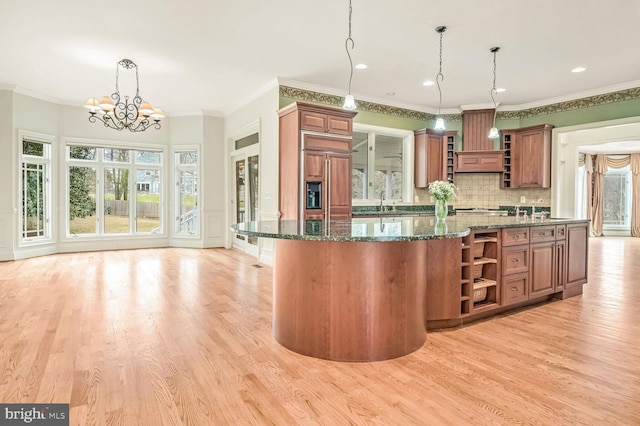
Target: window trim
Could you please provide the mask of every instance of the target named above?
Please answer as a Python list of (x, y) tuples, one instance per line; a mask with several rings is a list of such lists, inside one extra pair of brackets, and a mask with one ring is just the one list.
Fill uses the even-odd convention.
[[(119, 142), (91, 140), (79, 138), (66, 138), (62, 141), (60, 158), (64, 167), (61, 173), (64, 178), (63, 195), (61, 208), (63, 212), (61, 225), (64, 230), (64, 241), (101, 241), (115, 239), (166, 238), (168, 230), (167, 223), (168, 212), (166, 208), (167, 186), (168, 172), (167, 147), (162, 145), (146, 144), (118, 141)], [(130, 223), (129, 231), (125, 233), (104, 233), (102, 221), (104, 214), (97, 216), (96, 233), (76, 235), (70, 233), (69, 224), (69, 170), (70, 166), (85, 167), (94, 167), (96, 171), (96, 212), (104, 211), (104, 197), (103, 178), (105, 168), (120, 168), (124, 167), (130, 169), (129, 180), (130, 195), (129, 199)], [(147, 170), (150, 169), (159, 170), (161, 174), (159, 196), (160, 232), (135, 232), (136, 199), (137, 189), (135, 179), (137, 170)], [(104, 162), (104, 149), (119, 149), (133, 151), (146, 151), (159, 152), (161, 156), (160, 164), (136, 163), (135, 154), (131, 155), (128, 162)], [(69, 151), (70, 146), (79, 146), (97, 148), (95, 160), (74, 159), (70, 158)]]
[[(53, 160), (55, 155), (56, 137), (51, 135), (33, 132), (25, 130), (18, 130), (18, 189), (17, 194), (19, 210), (18, 219), (18, 247), (28, 247), (49, 244), (55, 241), (55, 232), (53, 212), (53, 203), (55, 198), (53, 180), (55, 164)], [(46, 182), (45, 187), (44, 214), (45, 220), (44, 235), (36, 237), (23, 237), (24, 215), (23, 208), (24, 204), (23, 193), (23, 166), (25, 159), (32, 164), (41, 164), (45, 166), (45, 176)], [(46, 147), (46, 155), (39, 157), (31, 156), (23, 154), (23, 144), (25, 140), (35, 142), (43, 143)]]
[[(202, 156), (200, 145), (180, 145), (171, 148), (171, 158), (172, 180), (173, 184), (170, 196), (172, 201), (171, 230), (172, 236), (176, 238), (197, 240), (201, 238), (203, 214), (200, 207), (203, 205), (202, 192), (199, 190), (202, 186), (202, 174), (201, 170)], [(179, 172), (182, 170), (192, 170), (196, 172), (198, 189), (196, 192), (196, 201), (198, 218), (196, 222), (197, 228), (195, 233), (180, 232), (177, 226), (176, 219), (180, 210)], [(176, 155), (182, 152), (196, 152), (196, 164), (186, 164), (182, 165), (177, 163)]]
[[(399, 137), (403, 139), (402, 160), (403, 185), (402, 194), (402, 199), (396, 202), (396, 204), (413, 204), (413, 190), (414, 178), (413, 173), (414, 151), (414, 131), (395, 128), (390, 128), (379, 126), (357, 123), (353, 122), (353, 132), (357, 132), (382, 135), (395, 137)], [(352, 205), (376, 205), (380, 203), (381, 199), (374, 194), (369, 193), (367, 199), (352, 199)], [(367, 144), (368, 156), (367, 163), (368, 171), (367, 176), (370, 181), (374, 175), (375, 161), (375, 150), (369, 150), (369, 144)]]

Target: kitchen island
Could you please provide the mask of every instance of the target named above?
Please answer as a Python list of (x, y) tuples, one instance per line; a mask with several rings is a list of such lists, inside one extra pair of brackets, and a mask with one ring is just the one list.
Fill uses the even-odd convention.
[[(280, 344), (298, 353), (319, 358), (342, 361), (376, 361), (405, 355), (424, 345), (427, 329), (456, 326), (484, 316), (552, 297), (566, 297), (579, 293), (586, 280), (586, 221), (553, 219), (540, 223), (523, 223), (512, 217), (490, 217), (484, 218), (448, 217), (444, 224), (431, 217), (379, 217), (326, 222), (318, 220), (249, 222), (233, 225), (232, 230), (240, 234), (277, 239), (273, 275), (273, 335)], [(554, 276), (567, 276), (567, 254), (577, 243), (563, 245), (563, 273), (557, 272), (557, 229), (565, 235), (569, 226), (576, 226), (585, 232), (574, 232), (574, 241), (585, 239), (582, 249), (575, 251), (572, 261), (583, 255), (574, 271), (584, 270), (584, 279), (569, 291), (563, 287), (559, 290)], [(537, 239), (553, 252), (534, 257), (538, 264), (549, 259), (549, 274), (542, 276), (536, 272), (533, 280), (528, 279), (531, 244), (530, 231), (535, 228)], [(504, 248), (517, 247), (506, 253), (513, 264), (527, 263), (526, 271), (521, 268), (514, 274), (502, 264), (503, 240), (514, 239)], [(503, 296), (502, 277), (510, 279), (509, 284), (521, 298)], [(528, 285), (535, 280), (540, 291), (530, 299)], [(548, 277), (550, 284), (541, 285)]]

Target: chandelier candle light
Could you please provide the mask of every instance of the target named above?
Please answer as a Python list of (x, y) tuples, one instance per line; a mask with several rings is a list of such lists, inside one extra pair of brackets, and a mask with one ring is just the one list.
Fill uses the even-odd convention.
[[(99, 101), (94, 98), (88, 100), (85, 106), (89, 111), (90, 116), (89, 121), (93, 123), (100, 121), (107, 127), (120, 131), (126, 128), (132, 132), (141, 132), (152, 126), (157, 129), (161, 129), (160, 120), (165, 116), (160, 108), (153, 108), (148, 102), (144, 102), (139, 93), (139, 86), (138, 67), (134, 62), (128, 59), (123, 59), (117, 63), (116, 74), (116, 91), (110, 96), (105, 96)], [(135, 68), (136, 74), (136, 93), (131, 103), (128, 96), (124, 95), (124, 101), (120, 95), (118, 83), (120, 67), (129, 70)]]
[(348, 36), (345, 41), (345, 49), (349, 60), (350, 66), (350, 73), (348, 90), (348, 94), (345, 98), (343, 108), (347, 110), (352, 110), (356, 109), (356, 106), (354, 98), (351, 94), (351, 86), (353, 74), (353, 62), (349, 50), (349, 41), (351, 45), (351, 49), (355, 47), (354, 41), (351, 36), (351, 32), (352, 8), (352, 4), (351, 0), (349, 0), (349, 13)]
[(456, 187), (453, 183), (446, 181), (432, 181), (428, 187), (428, 191), (435, 201), (435, 214), (438, 221), (444, 221), (448, 213), (448, 207), (447, 202), (456, 199)]
[(440, 35), (440, 43), (439, 66), (439, 71), (436, 77), (436, 81), (439, 93), (438, 117), (435, 124), (434, 130), (445, 130), (445, 125), (444, 120), (441, 115), (442, 92), (440, 83), (445, 79), (442, 72), (442, 44), (443, 34), (446, 30), (446, 26), (440, 26), (435, 29)]

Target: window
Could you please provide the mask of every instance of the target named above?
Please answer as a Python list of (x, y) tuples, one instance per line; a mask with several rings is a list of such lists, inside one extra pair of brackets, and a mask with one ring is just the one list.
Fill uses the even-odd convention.
[(25, 132), (20, 132), (20, 163), (21, 167), (20, 178), (20, 244), (44, 243), (51, 240), (51, 197), (51, 145), (54, 139), (50, 136), (33, 134)]
[(604, 189), (603, 228), (608, 229), (630, 229), (630, 221), (631, 203), (630, 197), (631, 193), (630, 178), (630, 168), (627, 166), (621, 169), (611, 169), (604, 175)]
[(390, 201), (411, 201), (412, 177), (408, 168), (412, 151), (410, 147), (413, 141), (413, 132), (362, 125), (355, 127), (352, 140), (352, 200), (378, 200), (382, 199)]
[(142, 234), (157, 234), (162, 232), (162, 212), (161, 185), (163, 172), (162, 155), (161, 151), (141, 150), (121, 147), (117, 148), (70, 144), (67, 147), (67, 216), (68, 234), (75, 237), (86, 236), (104, 236)]
[(193, 150), (177, 151), (175, 155), (176, 194), (175, 205), (176, 212), (175, 233), (179, 235), (184, 235), (197, 236), (199, 231), (198, 206), (198, 156), (197, 152), (194, 148)]

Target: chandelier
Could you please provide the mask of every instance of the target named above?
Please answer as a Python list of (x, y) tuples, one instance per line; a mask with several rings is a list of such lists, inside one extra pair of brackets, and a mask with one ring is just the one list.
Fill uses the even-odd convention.
[[(110, 96), (105, 96), (99, 101), (94, 98), (89, 99), (85, 105), (88, 109), (90, 114), (89, 121), (93, 123), (100, 121), (107, 127), (120, 131), (126, 128), (132, 132), (140, 132), (145, 130), (152, 126), (157, 129), (161, 129), (160, 120), (165, 116), (160, 108), (153, 108), (148, 102), (144, 102), (139, 93), (139, 88), (138, 67), (134, 62), (128, 59), (123, 59), (118, 62), (116, 70), (116, 91)], [(136, 93), (131, 102), (129, 100), (129, 96), (125, 95), (123, 99), (120, 93), (118, 83), (120, 67), (129, 70), (135, 68), (136, 74)]]

